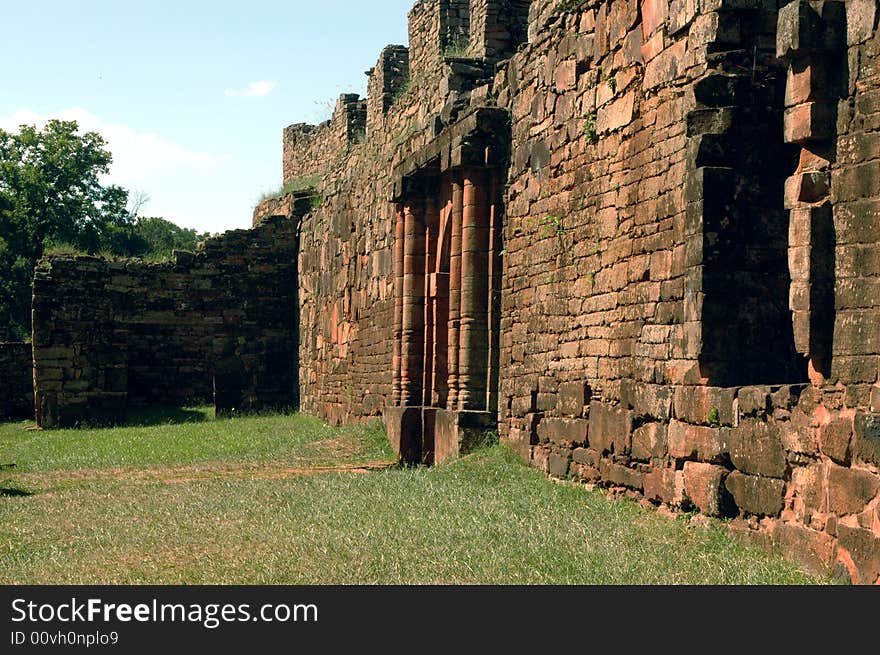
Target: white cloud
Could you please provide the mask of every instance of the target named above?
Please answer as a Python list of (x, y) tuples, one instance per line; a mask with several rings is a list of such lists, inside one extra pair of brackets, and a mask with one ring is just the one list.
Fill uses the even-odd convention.
[(251, 82), (245, 89), (238, 90), (234, 89), (226, 89), (224, 93), (228, 97), (262, 97), (267, 95), (275, 89), (276, 83), (272, 81), (263, 80)]
[[(205, 199), (206, 182), (216, 176), (229, 161), (229, 157), (190, 149), (150, 132), (141, 132), (127, 126), (106, 121), (84, 109), (75, 107), (44, 115), (25, 109), (0, 117), (0, 129), (16, 131), (21, 124), (32, 124), (42, 127), (49, 119), (76, 120), (82, 133), (95, 130), (103, 137), (113, 158), (109, 174), (101, 181), (119, 185), (129, 190), (146, 193), (150, 200), (143, 210), (143, 214), (164, 216), (181, 224), (205, 223), (196, 216), (188, 196), (195, 194)], [(185, 206), (187, 211), (185, 215), (181, 211)]]
[(0, 117), (0, 128), (7, 130), (17, 130), (20, 124), (33, 124), (42, 127), (49, 119), (74, 120), (78, 123), (81, 133), (92, 131), (98, 132), (107, 143), (107, 147), (114, 157), (109, 178), (120, 185), (123, 180), (136, 187), (139, 180), (161, 174), (178, 172), (182, 170), (203, 171), (216, 167), (224, 158), (216, 155), (190, 150), (150, 132), (139, 132), (127, 126), (108, 122), (82, 108), (71, 108), (42, 116), (30, 110), (21, 110), (7, 116)]

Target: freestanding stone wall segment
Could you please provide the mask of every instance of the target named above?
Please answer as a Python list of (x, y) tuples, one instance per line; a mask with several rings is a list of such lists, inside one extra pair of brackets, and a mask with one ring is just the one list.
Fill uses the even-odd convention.
[(177, 404), (218, 401), (218, 413), (260, 408), (295, 406), (298, 390), (296, 385), (298, 328), (294, 321), (298, 289), (296, 274), (297, 225), (287, 217), (271, 217), (249, 231), (236, 231), (207, 241), (198, 253), (177, 252), (175, 262), (151, 265), (135, 261), (113, 262), (91, 257), (52, 256), (37, 267), (34, 296), (34, 360), (37, 421), (43, 427), (74, 425), (84, 421), (119, 420), (130, 405)]
[(0, 420), (5, 419), (33, 418), (34, 397), (32, 353), (31, 344), (22, 342), (0, 343)]

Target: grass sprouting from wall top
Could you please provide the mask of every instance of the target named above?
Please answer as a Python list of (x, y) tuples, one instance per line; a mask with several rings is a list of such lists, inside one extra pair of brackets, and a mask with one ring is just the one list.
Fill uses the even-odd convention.
[(260, 198), (260, 202), (271, 199), (278, 199), (292, 193), (302, 192), (313, 188), (321, 182), (321, 176), (317, 174), (316, 175), (306, 176), (296, 178), (286, 183), (276, 190), (264, 193)]

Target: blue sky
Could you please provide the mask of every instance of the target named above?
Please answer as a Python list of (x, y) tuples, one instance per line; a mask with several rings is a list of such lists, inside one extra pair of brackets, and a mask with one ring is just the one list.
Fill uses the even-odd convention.
[(181, 225), (211, 232), (249, 226), (253, 207), (262, 193), (281, 185), (281, 136), (284, 126), (298, 122), (316, 123), (328, 118), (334, 100), (343, 92), (366, 93), (366, 70), (374, 65), (384, 45), (407, 42), (406, 14), (415, 0), (356, 1), (352, 0), (290, 1), (114, 0), (36, 0), (29, 2), (3, 2), (3, 37), (0, 44), (0, 128), (9, 130), (21, 123), (40, 123), (54, 117), (78, 120), (82, 127), (102, 133), (115, 157), (109, 180), (150, 198), (141, 213), (166, 217)]

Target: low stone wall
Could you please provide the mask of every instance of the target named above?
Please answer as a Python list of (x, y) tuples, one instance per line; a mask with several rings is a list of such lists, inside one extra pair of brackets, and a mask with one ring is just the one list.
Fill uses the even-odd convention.
[(534, 465), (553, 477), (594, 483), (682, 510), (697, 510), (709, 516), (738, 518), (737, 526), (772, 539), (816, 571), (827, 571), (838, 564), (858, 583), (880, 582), (880, 414), (880, 386), (874, 388), (874, 404), (870, 411), (848, 408), (843, 388), (817, 388), (809, 385), (726, 388), (648, 385), (625, 380), (618, 405), (590, 398), (590, 388), (583, 383), (561, 384), (556, 391), (556, 407), (528, 416), (530, 445), (524, 453)]
[(0, 343), (0, 419), (12, 419), (33, 417), (33, 372), (31, 343), (22, 342)]
[(218, 412), (297, 405), (298, 401), (298, 278), (297, 273), (298, 223), (287, 216), (264, 217), (255, 229), (233, 231), (207, 241), (197, 253), (177, 252), (173, 262), (149, 265), (137, 260), (113, 262), (91, 257), (55, 256), (43, 261), (37, 268), (34, 286), (34, 350), (37, 420), (44, 427), (118, 419), (129, 405), (216, 401)]

